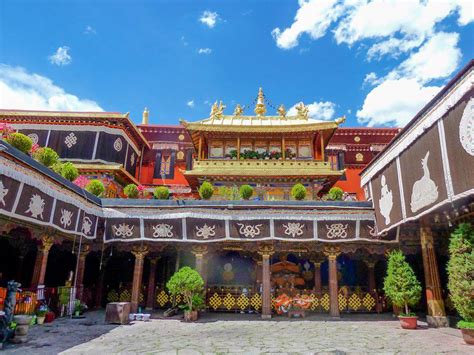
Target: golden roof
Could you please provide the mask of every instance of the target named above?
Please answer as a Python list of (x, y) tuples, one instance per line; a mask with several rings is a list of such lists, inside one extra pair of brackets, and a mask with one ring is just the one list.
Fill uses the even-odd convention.
[(224, 115), (225, 106), (222, 101), (218, 104), (216, 100), (211, 109), (210, 117), (196, 122), (189, 122), (185, 120), (180, 120), (181, 124), (190, 131), (221, 132), (250, 132), (254, 133), (279, 132), (301, 132), (336, 129), (341, 123), (345, 121), (345, 116), (332, 121), (319, 120), (309, 117), (309, 108), (301, 102), (295, 106), (296, 111), (296, 115), (288, 116), (283, 105), (280, 105), (277, 111), (278, 115), (270, 116), (265, 116), (266, 111), (265, 98), (262, 88), (260, 88), (258, 94), (254, 111), (257, 115), (247, 116), (242, 115), (244, 109), (239, 105), (237, 105), (233, 115)]

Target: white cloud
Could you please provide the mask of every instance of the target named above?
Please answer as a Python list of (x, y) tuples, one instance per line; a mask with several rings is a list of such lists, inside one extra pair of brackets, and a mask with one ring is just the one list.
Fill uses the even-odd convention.
[(368, 60), (376, 59), (380, 60), (383, 56), (388, 55), (392, 57), (397, 57), (401, 54), (409, 51), (420, 46), (423, 42), (425, 38), (423, 37), (416, 37), (412, 38), (408, 37), (401, 39), (392, 37), (386, 40), (376, 43), (369, 48), (367, 55)]
[(217, 22), (219, 17), (217, 13), (218, 12), (214, 12), (206, 10), (207, 11), (204, 11), (199, 19), (200, 22), (204, 24), (210, 28), (214, 28)]
[(366, 75), (364, 79), (363, 84), (366, 85), (366, 84), (371, 85), (377, 83), (378, 77), (376, 73), (375, 72), (371, 72), (367, 74)]
[(210, 54), (212, 53), (212, 49), (210, 48), (201, 48), (198, 50), (198, 54)]
[(369, 126), (388, 125), (404, 126), (414, 115), (417, 112), (437, 94), (441, 88), (434, 86), (423, 86), (417, 80), (403, 78), (394, 80), (390, 79), (385, 81), (370, 91), (365, 100), (362, 109), (357, 111), (358, 121)]
[(193, 108), (195, 105), (195, 103), (193, 99), (192, 99), (188, 101), (187, 101), (186, 105), (191, 108)]
[(300, 6), (295, 16), (293, 24), (289, 27), (283, 30), (276, 28), (271, 32), (278, 46), (283, 49), (290, 49), (298, 45), (299, 38), (303, 33), (307, 33), (312, 39), (317, 39), (325, 35), (326, 31), (332, 22), (336, 20), (341, 14), (344, 6), (339, 5), (337, 0), (310, 0), (308, 1), (299, 1)]
[[(331, 120), (335, 113), (335, 104), (329, 101), (323, 102), (314, 102), (310, 104), (306, 105), (309, 110), (309, 117), (320, 120)], [(288, 110), (288, 116), (292, 116), (297, 114), (296, 107), (297, 103)]]
[(69, 50), (70, 48), (66, 46), (60, 46), (53, 55), (49, 56), (50, 63), (53, 64), (60, 66), (64, 66), (70, 64), (72, 60), (72, 58), (70, 54), (69, 55)]
[(55, 85), (50, 79), (40, 75), (27, 72), (23, 67), (13, 67), (8, 65), (0, 64), (0, 108), (7, 109), (51, 110), (62, 111), (104, 111), (95, 101), (85, 99), (81, 99), (74, 95), (67, 93), (62, 88)]
[(414, 53), (406, 60), (400, 64), (398, 68), (393, 71), (389, 74), (389, 78), (398, 77), (414, 78), (423, 83), (429, 82), (430, 80), (448, 77), (455, 71), (459, 64), (461, 59), (461, 51), (457, 46), (460, 36), (456, 33), (448, 33), (440, 32), (431, 37), (418, 51)]
[(97, 34), (96, 29), (89, 25), (87, 25), (83, 33), (87, 35), (93, 35)]

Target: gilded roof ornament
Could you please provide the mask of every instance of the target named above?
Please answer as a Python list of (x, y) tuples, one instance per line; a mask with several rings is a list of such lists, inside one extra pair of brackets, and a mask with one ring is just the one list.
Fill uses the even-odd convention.
[(278, 108), (277, 111), (280, 117), (286, 117), (287, 112), (285, 107), (282, 103)]
[(243, 113), (243, 109), (240, 104), (237, 104), (237, 105), (234, 110), (234, 113), (233, 111), (234, 116), (241, 116)]
[(309, 110), (307, 106), (302, 102), (299, 103), (299, 104), (295, 106), (295, 107), (297, 111), (297, 115), (302, 118), (307, 119), (309, 118)]
[(264, 97), (263, 90), (260, 86), (257, 98), (257, 103), (254, 110), (257, 116), (261, 116), (265, 115), (266, 111), (266, 108), (264, 102)]
[(217, 100), (212, 106), (210, 116), (212, 118), (221, 118), (226, 107), (221, 100), (219, 104), (218, 105)]
[(344, 123), (346, 119), (346, 118), (345, 114), (344, 116), (342, 116), (336, 119), (335, 121), (338, 125)]

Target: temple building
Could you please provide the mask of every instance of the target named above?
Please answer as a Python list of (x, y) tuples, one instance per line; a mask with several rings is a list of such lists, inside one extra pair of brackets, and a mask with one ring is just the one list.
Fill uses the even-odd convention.
[[(3, 141), (0, 148), (0, 283), (15, 278), (23, 283), (30, 299), (44, 298), (53, 307), (58, 306), (58, 290), (74, 290), (74, 296), (96, 308), (113, 301), (131, 301), (132, 310), (169, 308), (173, 301), (165, 286), (171, 275), (182, 266), (190, 265), (200, 273), (206, 284), (206, 310), (213, 311), (260, 313), (263, 318), (269, 318), (281, 312), (277, 301), (281, 295), (303, 295), (312, 301), (308, 311), (327, 313), (334, 317), (353, 312), (381, 312), (391, 310), (382, 290), (386, 267), (385, 254), (392, 249), (402, 249), (425, 286), (426, 296), (417, 310), (427, 310), (432, 325), (444, 326), (447, 312), (445, 267), (448, 235), (459, 221), (473, 219), (474, 210), (473, 103), (474, 62), (470, 62), (403, 130), (382, 128), (341, 128), (344, 118), (324, 122), (308, 116), (308, 109), (302, 102), (296, 106), (296, 114), (289, 115), (282, 104), (273, 112), (261, 88), (252, 107), (237, 106), (229, 116), (222, 102), (213, 104), (209, 117), (194, 122), (185, 120), (174, 126), (151, 124), (148, 110), (144, 110), (142, 124), (135, 126), (127, 115), (112, 113), (63, 113), (0, 111), (0, 121), (36, 139), (37, 145), (54, 147), (62, 159), (76, 162), (84, 174), (108, 177), (117, 188), (103, 197), (120, 197), (123, 185), (133, 182), (150, 190), (159, 185), (169, 186), (170, 200), (111, 198), (97, 198)], [(221, 191), (248, 184), (255, 189), (250, 200), (228, 199)], [(211, 182), (216, 190), (211, 200), (200, 199), (197, 190), (203, 181)], [(296, 182), (306, 187), (306, 200), (294, 201), (289, 191)], [(326, 194), (335, 185), (347, 192), (343, 200), (327, 200)]]

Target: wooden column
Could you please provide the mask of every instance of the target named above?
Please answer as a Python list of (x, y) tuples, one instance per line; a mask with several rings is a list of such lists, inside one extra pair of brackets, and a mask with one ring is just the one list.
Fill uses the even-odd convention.
[(285, 137), (282, 137), (281, 142), (282, 159), (285, 160), (286, 158), (286, 150), (285, 141)]
[(437, 261), (432, 231), (427, 221), (420, 221), (420, 235), (424, 270), (427, 305), (428, 309), (427, 321), (429, 325), (437, 327), (446, 327), (448, 324), (443, 300)]
[(240, 137), (237, 137), (237, 160), (240, 160)]
[(202, 158), (202, 135), (199, 136), (198, 151), (198, 160), (201, 160)]
[(86, 257), (90, 251), (90, 246), (86, 244), (83, 244), (80, 252), (78, 256), (77, 255), (78, 259), (79, 257), (77, 274), (76, 287), (76, 294), (77, 299), (82, 300), (83, 292), (83, 283)]
[(39, 286), (43, 286), (44, 282), (47, 264), (49, 252), (54, 243), (54, 238), (44, 234), (41, 238), (41, 243), (38, 247), (31, 284), (31, 288), (36, 288)]
[(150, 271), (148, 281), (147, 294), (146, 309), (150, 309), (149, 310), (153, 309), (154, 304), (155, 290), (155, 284), (156, 274), (157, 262), (159, 258), (160, 257), (154, 257), (150, 259)]
[(208, 254), (208, 249), (207, 245), (197, 245), (192, 248), (192, 252), (195, 256), (195, 267), (196, 271), (200, 274), (204, 281), (205, 288), (206, 288), (207, 280), (207, 273), (205, 268), (204, 255)]
[(274, 247), (271, 245), (263, 245), (259, 248), (258, 252), (262, 257), (262, 312), (261, 317), (264, 319), (270, 319), (272, 314), (271, 283), (270, 256), (274, 253)]
[(340, 253), (339, 247), (333, 247), (331, 246), (324, 249), (324, 254), (328, 257), (329, 267), (329, 285), (330, 307), (330, 316), (337, 318), (341, 317), (340, 316), (338, 297), (338, 290), (337, 267), (337, 257)]
[(366, 264), (368, 268), (368, 291), (372, 293), (377, 291), (376, 290), (375, 269), (375, 264), (377, 264), (373, 261), (367, 261)]
[(321, 160), (324, 161), (325, 150), (324, 143), (324, 138), (322, 134), (322, 131), (320, 135), (321, 145)]
[(321, 262), (319, 261), (312, 261), (314, 265), (314, 284), (315, 282), (314, 290), (318, 295), (322, 293), (321, 271)]
[(134, 246), (132, 249), (132, 253), (135, 257), (135, 262), (134, 267), (132, 287), (131, 302), (131, 312), (136, 313), (138, 309), (139, 298), (140, 294), (142, 280), (144, 259), (148, 252), (149, 251), (147, 246)]

